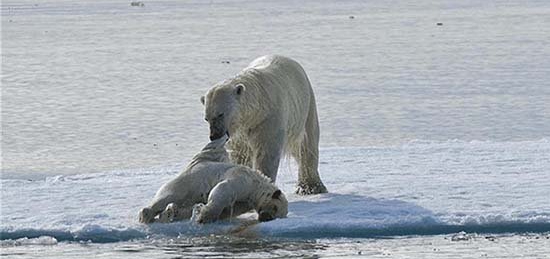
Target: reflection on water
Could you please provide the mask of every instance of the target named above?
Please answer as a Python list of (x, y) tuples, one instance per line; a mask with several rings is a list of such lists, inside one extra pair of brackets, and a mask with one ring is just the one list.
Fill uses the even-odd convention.
[(185, 238), (149, 240), (99, 245), (84, 243), (60, 243), (54, 246), (2, 247), (0, 255), (15, 259), (32, 258), (50, 258), (63, 259), (76, 258), (87, 259), (108, 258), (112, 259), (125, 258), (143, 259), (208, 258), (478, 258), (543, 258), (550, 253), (550, 234), (514, 234), (504, 235), (465, 233), (461, 233), (462, 239), (456, 239), (457, 234), (430, 236), (412, 236), (378, 239), (321, 239), (309, 241), (247, 239), (215, 236), (189, 239)]
[(161, 250), (166, 254), (174, 257), (171, 258), (198, 258), (202, 257), (215, 258), (230, 257), (237, 258), (317, 258), (329, 246), (315, 241), (301, 240), (268, 239), (254, 238), (249, 238), (230, 236), (211, 235), (206, 237), (194, 237), (190, 238), (180, 237), (173, 239), (162, 239), (148, 240), (143, 243), (131, 244), (117, 248), (118, 251), (131, 253), (136, 252), (140, 252), (148, 249)]

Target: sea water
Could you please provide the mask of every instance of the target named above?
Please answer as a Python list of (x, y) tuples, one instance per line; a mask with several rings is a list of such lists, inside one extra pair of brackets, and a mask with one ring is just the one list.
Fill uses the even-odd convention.
[[(243, 257), (363, 256), (474, 255), (466, 251), (500, 257), (521, 255), (536, 258), (549, 254), (550, 206), (550, 42), (550, 3), (543, 1), (274, 1), (144, 1), (144, 6), (131, 6), (129, 1), (24, 1), (2, 2), (2, 160), (0, 228), (2, 254), (12, 257), (135, 257), (149, 258), (238, 256)], [(294, 195), (298, 167), (290, 158), (281, 163), (277, 183), (289, 198), (289, 217), (241, 229), (242, 222), (250, 221), (255, 215), (205, 226), (184, 222), (146, 226), (137, 223), (137, 211), (149, 202), (158, 188), (184, 168), (187, 162), (208, 140), (208, 128), (199, 99), (211, 85), (237, 73), (253, 59), (266, 54), (282, 54), (298, 60), (308, 73), (316, 95), (321, 128), (320, 173), (330, 193), (305, 197)]]

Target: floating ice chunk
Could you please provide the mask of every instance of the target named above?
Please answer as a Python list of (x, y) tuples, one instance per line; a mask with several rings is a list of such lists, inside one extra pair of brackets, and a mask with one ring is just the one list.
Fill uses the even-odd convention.
[(451, 237), (451, 241), (468, 241), (472, 239), (475, 235), (466, 233), (467, 232), (462, 231), (456, 234)]
[(58, 242), (56, 238), (49, 236), (41, 236), (37, 238), (26, 238), (28, 237), (21, 238), (14, 240), (10, 239), (6, 240), (1, 240), (0, 243), (0, 247), (13, 246), (37, 245), (45, 245), (43, 246), (52, 245), (57, 245)]
[(130, 6), (135, 6), (144, 7), (144, 3), (139, 1), (134, 1), (130, 3)]

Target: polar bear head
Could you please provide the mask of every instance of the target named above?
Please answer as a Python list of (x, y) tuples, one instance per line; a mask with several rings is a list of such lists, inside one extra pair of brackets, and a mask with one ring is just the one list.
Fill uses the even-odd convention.
[(266, 197), (265, 201), (261, 204), (257, 210), (258, 216), (258, 220), (262, 222), (272, 220), (276, 218), (286, 218), (288, 211), (288, 202), (285, 195), (278, 189), (270, 195)]
[(201, 97), (201, 102), (205, 107), (205, 120), (209, 123), (210, 131), (210, 139), (213, 140), (220, 138), (226, 134), (230, 135), (235, 132), (239, 115), (239, 106), (240, 100), (245, 90), (245, 86), (240, 83), (234, 83), (230, 81), (221, 83), (209, 90), (206, 95)]

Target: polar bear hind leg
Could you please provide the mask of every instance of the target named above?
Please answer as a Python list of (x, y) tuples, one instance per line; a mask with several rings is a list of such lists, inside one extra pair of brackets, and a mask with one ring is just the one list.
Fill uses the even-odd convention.
[(176, 213), (177, 207), (174, 203), (171, 203), (167, 205), (165, 210), (160, 213), (157, 222), (164, 223), (168, 223), (173, 221)]
[(203, 206), (195, 206), (194, 209), (198, 214), (196, 217), (196, 221), (199, 223), (210, 223), (218, 220), (224, 209), (225, 208), (232, 205), (236, 199), (230, 194), (234, 193), (234, 190), (238, 190), (243, 187), (238, 183), (240, 182), (229, 180), (224, 180), (216, 185), (211, 191), (209, 195), (207, 204)]
[(232, 205), (234, 206), (225, 207), (219, 217), (221, 219), (226, 219), (236, 217), (243, 214), (255, 209), (250, 206), (248, 202), (236, 202)]
[(319, 136), (319, 127), (315, 101), (313, 97), (309, 106), (311, 106), (305, 126), (305, 134), (301, 140), (301, 144), (295, 146), (291, 149), (292, 154), (299, 164), (299, 173), (296, 193), (298, 194), (305, 195), (323, 193), (327, 193), (327, 190), (320, 178), (318, 171), (318, 166), (319, 154), (318, 150)]
[(180, 206), (174, 203), (169, 203), (171, 204), (168, 204), (165, 210), (159, 214), (158, 222), (165, 223), (166, 223), (183, 220), (188, 219), (191, 217), (193, 208), (192, 207), (188, 207)]

